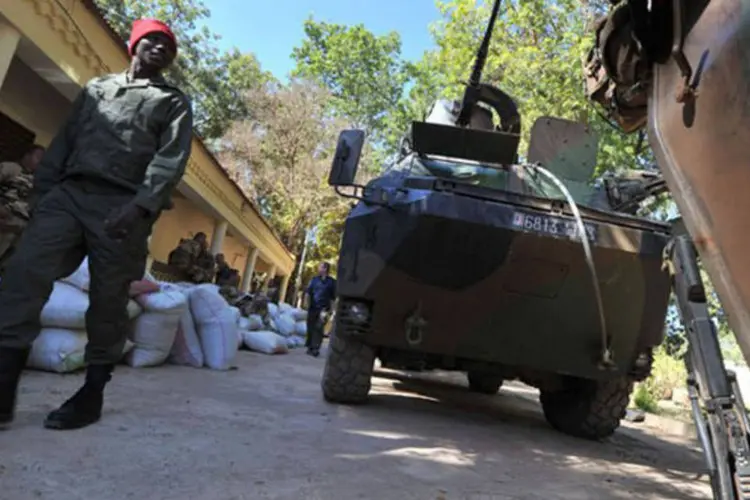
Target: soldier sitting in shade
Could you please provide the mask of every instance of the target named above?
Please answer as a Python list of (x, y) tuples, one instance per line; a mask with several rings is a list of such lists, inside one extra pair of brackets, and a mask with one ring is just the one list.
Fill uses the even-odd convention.
[(215, 265), (214, 258), (209, 251), (207, 237), (205, 233), (199, 232), (191, 239), (182, 239), (179, 244), (169, 255), (168, 260), (168, 264), (175, 272), (179, 280), (197, 284), (213, 282), (215, 273)]
[(26, 151), (18, 162), (0, 162), (0, 270), (11, 254), (20, 235), (28, 224), (29, 218), (29, 208), (28, 203), (33, 183), (33, 173), (43, 157), (45, 150), (42, 146), (34, 145), (26, 150)]

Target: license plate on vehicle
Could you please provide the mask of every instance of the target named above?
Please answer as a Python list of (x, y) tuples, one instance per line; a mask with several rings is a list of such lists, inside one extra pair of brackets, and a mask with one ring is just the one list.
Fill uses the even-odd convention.
[[(512, 223), (513, 227), (520, 229), (526, 232), (531, 232), (561, 238), (578, 239), (578, 229), (575, 220), (546, 215), (533, 214), (521, 212), (515, 212), (513, 216)], [(584, 226), (587, 234), (590, 241), (595, 241), (597, 237), (597, 229), (596, 225), (584, 222)]]

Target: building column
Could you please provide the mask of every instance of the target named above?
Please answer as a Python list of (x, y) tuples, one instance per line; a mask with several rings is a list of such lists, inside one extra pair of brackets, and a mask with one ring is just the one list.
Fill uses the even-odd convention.
[(145, 271), (146, 273), (150, 273), (154, 260), (151, 250), (152, 235), (150, 235), (147, 240), (147, 245), (148, 251), (146, 264)]
[(13, 58), (16, 52), (19, 41), (21, 37), (20, 32), (10, 25), (5, 22), (0, 21), (0, 86), (2, 86)]
[(222, 253), (222, 251), (224, 240), (228, 227), (228, 221), (220, 221), (215, 225), (213, 233), (211, 240), (211, 244), (210, 251), (214, 256), (219, 253)]
[(267, 292), (269, 286), (271, 282), (276, 276), (276, 269), (277, 269), (275, 265), (272, 265), (272, 266), (269, 271), (265, 283), (264, 288)]
[(241, 288), (242, 293), (249, 293), (251, 285), (256, 263), (259, 255), (259, 251), (257, 247), (252, 249), (248, 248), (248, 255), (245, 268), (242, 279)]
[(290, 275), (288, 274), (284, 276), (283, 277), (281, 283), (280, 296), (279, 301), (280, 303), (285, 301), (288, 288), (290, 279)]

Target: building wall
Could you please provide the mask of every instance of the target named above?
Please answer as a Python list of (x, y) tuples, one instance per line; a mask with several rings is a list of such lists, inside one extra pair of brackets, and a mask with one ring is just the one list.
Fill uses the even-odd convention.
[(181, 197), (173, 197), (174, 208), (163, 212), (153, 227), (150, 249), (151, 255), (155, 261), (166, 263), (170, 252), (176, 247), (182, 238), (191, 238), (197, 233), (202, 231), (210, 238), (215, 224), (214, 220), (202, 212), (188, 199)]
[(63, 123), (71, 107), (71, 103), (60, 94), (55, 89), (17, 58), (14, 58), (9, 68), (8, 73), (0, 91), (0, 111), (37, 135), (36, 142), (44, 146), (48, 145)]
[(238, 270), (242, 275), (246, 262), (248, 253), (247, 250), (247, 244), (245, 244), (238, 238), (230, 234), (227, 234), (224, 239), (222, 251), (229, 265)]

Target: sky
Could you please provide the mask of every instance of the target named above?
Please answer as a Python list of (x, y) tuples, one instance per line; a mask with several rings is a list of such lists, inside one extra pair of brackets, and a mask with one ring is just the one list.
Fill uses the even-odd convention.
[(417, 59), (433, 45), (428, 25), (439, 18), (439, 13), (433, 0), (204, 0), (205, 5), (211, 10), (211, 18), (207, 21), (212, 31), (222, 36), (219, 48), (228, 49), (235, 46), (244, 52), (255, 52), (263, 69), (270, 71), (278, 78), (284, 79), (293, 66), (293, 62), (290, 58), (293, 48), (301, 43), (303, 36), (303, 23), (312, 14), (316, 20), (350, 25), (362, 23), (377, 36), (395, 30), (402, 36), (402, 55), (407, 59)]

